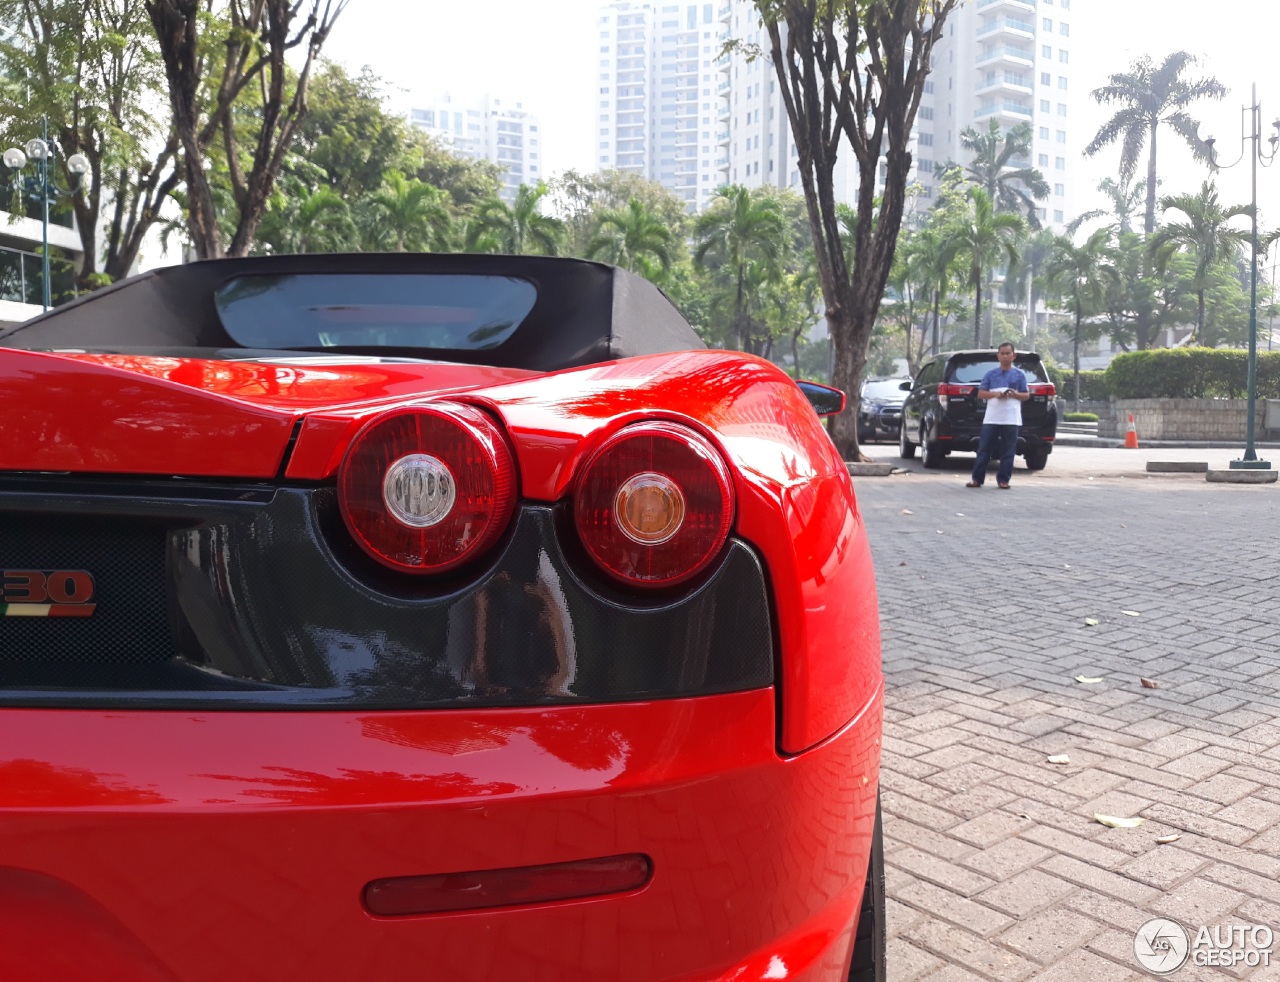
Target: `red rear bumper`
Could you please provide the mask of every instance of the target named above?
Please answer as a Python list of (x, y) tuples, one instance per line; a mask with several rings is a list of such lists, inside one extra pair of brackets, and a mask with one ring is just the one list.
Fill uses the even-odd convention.
[[(776, 754), (775, 692), (764, 690), (695, 699), (573, 708), (403, 713), (194, 713), (4, 710), (0, 718), (0, 919), (8, 939), (0, 949), (0, 979), (395, 979), (400, 978), (566, 980), (644, 980), (778, 977), (779, 961), (791, 980), (841, 977), (865, 873), (878, 777), (881, 695), (838, 735), (802, 755), (784, 760)], [(630, 894), (489, 911), (396, 918), (374, 918), (361, 905), (363, 887), (373, 879), (563, 862), (639, 852), (653, 861), (653, 880)]]

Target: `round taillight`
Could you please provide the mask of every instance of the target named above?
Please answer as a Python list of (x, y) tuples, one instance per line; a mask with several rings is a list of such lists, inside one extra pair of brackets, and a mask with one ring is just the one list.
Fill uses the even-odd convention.
[(459, 567), (488, 551), (508, 526), (516, 501), (516, 470), (512, 453), (497, 425), (481, 411), (465, 404), (443, 404), (394, 410), (372, 419), (360, 430), (348, 448), (339, 472), (338, 491), (341, 514), (353, 538), (372, 557), (396, 571), (420, 574), (440, 573)]
[(625, 583), (656, 588), (680, 584), (704, 570), (721, 550), (728, 535), (734, 511), (732, 486), (727, 466), (715, 448), (696, 432), (674, 423), (656, 422), (627, 426), (607, 440), (586, 462), (575, 487), (574, 514), (578, 534), (588, 554), (606, 573)]

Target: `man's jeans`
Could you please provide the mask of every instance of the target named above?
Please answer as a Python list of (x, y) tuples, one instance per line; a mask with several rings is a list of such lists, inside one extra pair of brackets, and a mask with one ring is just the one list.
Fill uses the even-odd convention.
[(983, 484), (988, 464), (992, 456), (997, 456), (1000, 462), (997, 474), (997, 481), (1001, 484), (1008, 484), (1012, 476), (1019, 426), (1015, 424), (983, 424), (981, 430), (978, 451), (971, 479), (974, 483)]

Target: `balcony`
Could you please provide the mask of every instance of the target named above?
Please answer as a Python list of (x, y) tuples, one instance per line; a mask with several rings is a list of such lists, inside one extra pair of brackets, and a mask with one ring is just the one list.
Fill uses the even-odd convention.
[(1035, 26), (1033, 21), (998, 16), (986, 22), (979, 27), (976, 37), (979, 41), (1005, 33), (1010, 33), (1028, 40), (1033, 40), (1035, 36)]
[(975, 95), (987, 95), (1003, 91), (1029, 96), (1033, 93), (1032, 77), (1028, 74), (1010, 71), (1002, 72), (988, 72), (986, 76), (975, 88)]
[(1012, 13), (1026, 14), (1035, 12), (1035, 0), (977, 0), (976, 9), (981, 10), (987, 10), (991, 8), (1004, 8)]
[(978, 54), (976, 63), (978, 68), (988, 68), (1006, 64), (1029, 68), (1034, 66), (1034, 51), (1008, 45), (996, 45), (985, 49)]
[(997, 115), (1013, 117), (1020, 121), (1031, 119), (1033, 111), (1030, 105), (1009, 101), (1000, 101), (993, 103), (979, 106), (975, 113), (975, 118), (981, 119)]

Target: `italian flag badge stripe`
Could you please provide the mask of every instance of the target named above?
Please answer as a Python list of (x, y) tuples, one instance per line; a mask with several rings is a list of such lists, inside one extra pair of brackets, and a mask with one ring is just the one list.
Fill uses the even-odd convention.
[(20, 616), (43, 617), (84, 617), (92, 614), (97, 605), (91, 603), (81, 604), (47, 604), (12, 603), (8, 604), (0, 604), (0, 617), (16, 617)]

